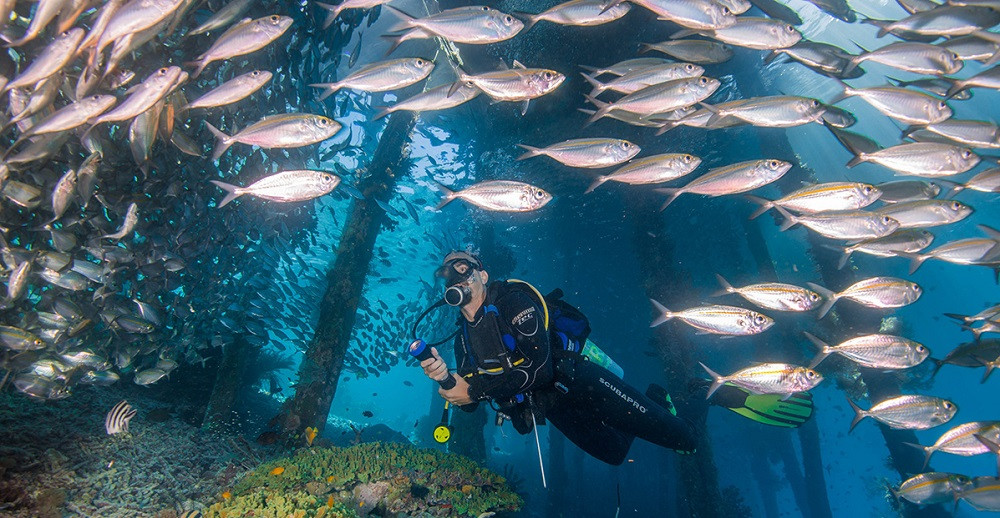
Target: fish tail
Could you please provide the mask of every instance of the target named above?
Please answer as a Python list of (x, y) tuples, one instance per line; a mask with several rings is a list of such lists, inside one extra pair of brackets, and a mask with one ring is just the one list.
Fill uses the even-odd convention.
[(401, 19), (400, 23), (390, 28), (388, 32), (397, 32), (406, 30), (412, 28), (412, 21), (416, 18), (397, 8), (387, 4), (383, 5), (392, 13)]
[(204, 60), (199, 60), (201, 61), (191, 62), (185, 64), (189, 66), (194, 66), (196, 67), (195, 71), (191, 74), (191, 78), (194, 79), (198, 78), (203, 71), (210, 63), (210, 61)]
[(826, 343), (815, 336), (808, 332), (802, 332), (819, 350), (819, 353), (814, 357), (809, 366), (810, 369), (814, 369), (818, 365), (830, 354), (833, 352), (833, 348)]
[(406, 39), (407, 33), (396, 35), (381, 35), (382, 38), (392, 43), (387, 51), (386, 50), (385, 56), (392, 54)]
[(989, 238), (995, 240), (1000, 241), (1000, 231), (987, 225), (983, 224), (978, 224), (977, 227), (980, 231), (984, 232)]
[(214, 161), (219, 159), (233, 143), (231, 137), (227, 135), (215, 127), (210, 123), (206, 121), (205, 124), (211, 133), (216, 137), (217, 141), (216, 145), (213, 151), (212, 160)]
[(989, 59), (984, 62), (984, 67), (990, 67), (1000, 62), (1000, 50), (996, 51)]
[(516, 160), (522, 160), (544, 154), (544, 150), (539, 148), (526, 145), (522, 144), (516, 144), (520, 147), (526, 150), (527, 152), (518, 157)]
[(850, 434), (860, 421), (862, 421), (866, 417), (868, 417), (868, 413), (862, 409), (848, 397), (847, 400), (855, 414), (853, 419), (849, 428), (849, 432)]
[(309, 87), (324, 89), (324, 90), (317, 99), (321, 102), (323, 101), (335, 93), (341, 88), (339, 83), (317, 83), (315, 84), (310, 84)]
[(809, 282), (807, 285), (826, 299), (826, 301), (820, 309), (817, 319), (821, 319), (828, 313), (839, 298), (839, 295), (824, 287), (814, 283)]
[(672, 129), (679, 125), (679, 121), (669, 121), (664, 123), (659, 127), (655, 133), (655, 136), (659, 136)]
[(860, 65), (860, 63), (864, 61), (863, 57), (861, 55), (855, 56), (848, 61), (840, 75), (842, 76), (846, 76)]
[(604, 84), (585, 73), (581, 73), (581, 75), (587, 82), (593, 86), (593, 90), (589, 94), (590, 97), (595, 97), (601, 93), (608, 88)]
[(925, 460), (923, 465), (922, 470), (926, 468), (932, 455), (935, 451), (932, 446), (924, 446), (916, 443), (904, 442), (903, 444), (919, 449), (925, 452)]
[(378, 120), (394, 112), (395, 110), (391, 107), (386, 107), (382, 109), (373, 117), (373, 120)]
[(581, 68), (587, 71), (588, 72), (593, 73), (600, 69), (597, 67), (590, 66), (584, 65), (577, 65)]
[(655, 327), (662, 324), (671, 319), (674, 318), (674, 314), (667, 308), (654, 299), (650, 299), (651, 303), (652, 303), (659, 314), (657, 318), (650, 324), (650, 327)]
[(654, 44), (644, 43), (640, 43), (639, 49), (639, 53), (642, 54), (655, 50)]
[(469, 75), (461, 66), (455, 65), (458, 75), (459, 79), (451, 84), (446, 97), (450, 97), (456, 93), (461, 87), (464, 84), (468, 81)]
[(927, 254), (921, 254), (901, 251), (894, 253), (898, 256), (908, 258), (910, 261), (909, 269), (909, 273), (912, 274), (919, 269), (920, 266), (931, 256)]
[(588, 187), (584, 194), (587, 194), (593, 191), (608, 180), (608, 176), (602, 176), (597, 177)]
[(956, 95), (966, 89), (966, 82), (962, 80), (958, 80), (960, 81), (955, 81), (952, 85), (947, 91), (945, 98), (945, 100), (949, 100)]
[(244, 190), (238, 186), (214, 180), (210, 180), (211, 183), (226, 191), (227, 195), (221, 200), (217, 206), (217, 208), (221, 208), (237, 198), (245, 194)]
[(985, 370), (983, 376), (981, 380), (981, 384), (985, 383), (990, 376), (995, 367), (994, 363), (985, 363)]
[(750, 215), (749, 219), (753, 220), (766, 212), (775, 206), (774, 202), (763, 198), (752, 195), (747, 194), (743, 197), (761, 206)]
[(706, 399), (710, 399), (711, 397), (726, 381), (723, 376), (715, 372), (703, 363), (699, 362), (703, 369), (712, 377), (713, 381), (706, 395)]
[(849, 247), (841, 247), (827, 244), (823, 244), (822, 247), (841, 253), (838, 262), (838, 270), (843, 268), (847, 263), (853, 253), (853, 249)]
[(724, 277), (719, 274), (714, 274), (721, 288), (722, 289), (716, 292), (711, 295), (712, 297), (716, 297), (732, 293), (736, 291), (733, 287)]
[(659, 210), (661, 211), (665, 210), (667, 206), (671, 204), (680, 194), (684, 192), (682, 188), (656, 188), (655, 191), (659, 193), (666, 194), (667, 198)]
[(780, 206), (774, 204), (773, 208), (777, 210), (784, 218), (783, 222), (779, 228), (780, 231), (785, 231), (789, 229), (799, 223), (798, 218), (791, 214), (786, 210)]
[(441, 209), (456, 198), (455, 192), (447, 187), (436, 181), (432, 180), (432, 181), (437, 188), (444, 193), (444, 197), (435, 208), (436, 211)]
[(540, 19), (534, 14), (521, 11), (513, 11), (513, 14), (523, 21), (523, 27), (522, 32), (525, 32), (531, 29)]
[(339, 15), (343, 8), (339, 5), (335, 6), (320, 2), (315, 2), (318, 6), (329, 12), (323, 24), (323, 30), (328, 29), (333, 23)]
[(607, 103), (599, 100), (594, 96), (584, 94), (588, 101), (598, 108), (591, 117), (587, 120), (586, 125), (589, 125), (607, 115), (611, 110), (611, 103)]

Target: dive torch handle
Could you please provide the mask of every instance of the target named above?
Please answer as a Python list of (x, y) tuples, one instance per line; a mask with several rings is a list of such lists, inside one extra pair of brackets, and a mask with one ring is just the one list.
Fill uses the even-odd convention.
[[(431, 348), (427, 346), (426, 342), (420, 338), (412, 342), (408, 349), (410, 354), (419, 361), (423, 361), (432, 358)], [(455, 388), (456, 384), (454, 377), (449, 374), (446, 378), (440, 380), (436, 380), (443, 389), (448, 390)]]

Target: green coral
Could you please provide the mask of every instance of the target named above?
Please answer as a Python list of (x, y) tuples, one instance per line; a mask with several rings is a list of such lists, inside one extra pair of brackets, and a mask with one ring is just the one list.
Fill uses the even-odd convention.
[(302, 448), (290, 457), (274, 460), (261, 465), (240, 480), (225, 499), (210, 506), (205, 514), (207, 518), (232, 518), (246, 516), (270, 518), (349, 518), (366, 515), (377, 507), (388, 513), (422, 514), (428, 516), (477, 516), (488, 511), (517, 510), (524, 504), (520, 497), (510, 490), (504, 478), (461, 456), (402, 444), (372, 442), (345, 448)]

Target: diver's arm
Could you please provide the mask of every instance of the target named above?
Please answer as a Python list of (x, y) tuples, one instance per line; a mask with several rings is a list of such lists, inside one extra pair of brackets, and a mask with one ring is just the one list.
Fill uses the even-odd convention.
[[(454, 353), (456, 360), (457, 367), (456, 378), (463, 378), (466, 373), (473, 372), (474, 368), (468, 363), (461, 336), (456, 335), (454, 342)], [(479, 403), (473, 398), (474, 402), (463, 405), (454, 405), (466, 412), (473, 412), (478, 409)]]
[(497, 301), (498, 310), (503, 319), (500, 328), (509, 330), (515, 341), (517, 348), (525, 357), (525, 361), (503, 374), (494, 376), (486, 375), (475, 376), (470, 379), (469, 395), (475, 401), (493, 399), (502, 401), (551, 382), (553, 373), (549, 336), (542, 321), (541, 310), (532, 298), (520, 291), (513, 291)]

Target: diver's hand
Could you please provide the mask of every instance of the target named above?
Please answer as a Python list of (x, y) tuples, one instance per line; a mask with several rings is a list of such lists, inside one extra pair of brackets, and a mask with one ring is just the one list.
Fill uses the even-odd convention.
[(454, 405), (463, 406), (474, 402), (469, 395), (469, 385), (467, 381), (460, 376), (453, 375), (456, 383), (455, 387), (449, 390), (439, 388), (439, 394), (445, 399)]
[(435, 381), (442, 380), (448, 376), (448, 367), (440, 356), (435, 346), (431, 348), (432, 357), (422, 361), (420, 365), (423, 369), (426, 376)]

